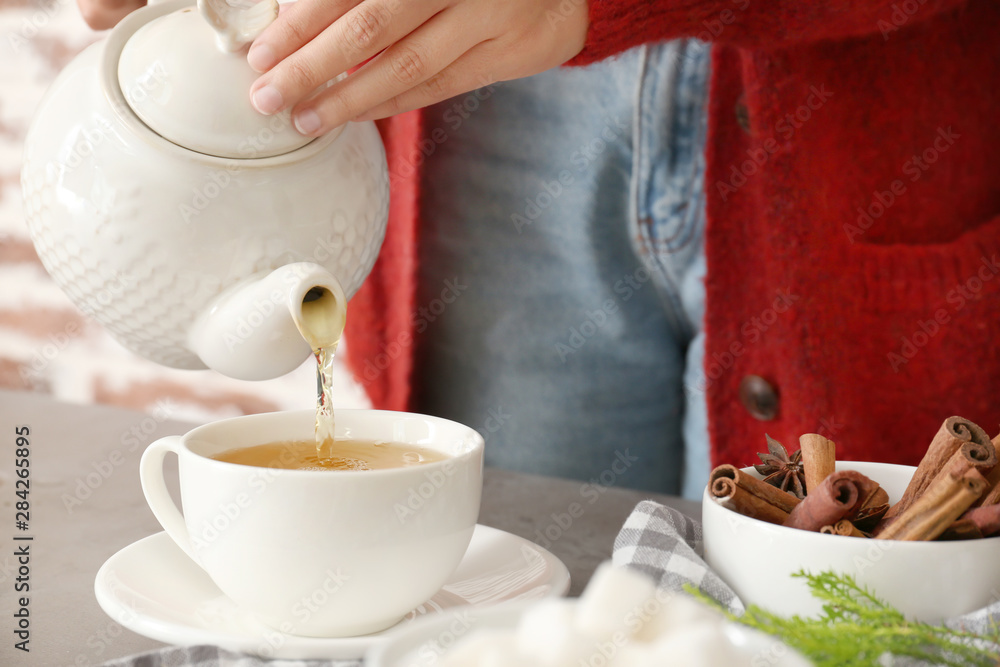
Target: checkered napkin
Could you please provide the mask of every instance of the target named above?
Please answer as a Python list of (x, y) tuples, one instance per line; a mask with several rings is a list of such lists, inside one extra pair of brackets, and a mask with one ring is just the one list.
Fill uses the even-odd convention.
[(655, 579), (662, 590), (681, 591), (686, 584), (692, 584), (736, 613), (744, 612), (744, 606), (732, 589), (706, 565), (703, 559), (702, 529), (699, 522), (675, 510), (652, 501), (643, 501), (638, 504), (624, 524), (614, 543), (613, 561), (616, 566), (626, 566), (643, 572)]
[[(644, 501), (638, 504), (626, 521), (614, 543), (613, 562), (619, 566), (625, 566), (645, 572), (656, 580), (661, 590), (680, 591), (689, 582), (727, 607), (734, 613), (740, 614), (746, 608), (730, 587), (709, 569), (703, 558), (702, 532), (700, 523), (675, 510), (652, 501)], [(946, 622), (949, 627), (977, 633), (986, 633), (1000, 623), (1000, 600), (987, 607)], [(911, 664), (898, 661), (893, 665)]]

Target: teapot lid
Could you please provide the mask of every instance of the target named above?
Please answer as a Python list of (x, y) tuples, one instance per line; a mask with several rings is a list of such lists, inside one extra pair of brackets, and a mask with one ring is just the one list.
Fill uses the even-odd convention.
[(250, 105), (249, 90), (258, 75), (247, 64), (244, 47), (277, 16), (277, 0), (265, 0), (259, 4), (231, 7), (229, 15), (207, 10), (228, 0), (199, 0), (202, 11), (189, 7), (158, 17), (139, 28), (126, 42), (118, 63), (119, 85), (130, 107), (149, 128), (169, 141), (190, 150), (222, 158), (263, 158), (286, 154), (307, 144), (313, 139), (300, 135), (293, 126), (289, 110), (268, 117), (259, 113)]

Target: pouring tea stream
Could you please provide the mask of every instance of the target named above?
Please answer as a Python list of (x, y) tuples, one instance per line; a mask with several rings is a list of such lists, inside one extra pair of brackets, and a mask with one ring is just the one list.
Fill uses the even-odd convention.
[(335, 293), (324, 287), (314, 287), (306, 293), (297, 312), (296, 324), (300, 332), (309, 345), (317, 361), (317, 413), (315, 431), (319, 459), (331, 457), (335, 437), (335, 422), (332, 404), (333, 364), (336, 352), (346, 321), (346, 299), (342, 292)]

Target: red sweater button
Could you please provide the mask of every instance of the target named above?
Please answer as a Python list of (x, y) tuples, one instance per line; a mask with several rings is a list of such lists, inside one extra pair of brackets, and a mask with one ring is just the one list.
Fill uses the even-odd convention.
[(774, 386), (762, 377), (755, 375), (748, 375), (741, 380), (739, 388), (739, 397), (741, 402), (750, 414), (756, 419), (763, 421), (773, 420), (777, 415), (779, 404), (778, 394)]

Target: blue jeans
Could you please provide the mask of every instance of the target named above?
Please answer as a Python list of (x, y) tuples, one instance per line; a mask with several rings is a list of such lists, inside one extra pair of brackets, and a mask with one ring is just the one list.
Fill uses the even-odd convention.
[(669, 493), (699, 494), (708, 474), (707, 426), (703, 396), (690, 388), (701, 386), (704, 204), (702, 191), (709, 47), (693, 40), (648, 45), (584, 69), (560, 68), (526, 79), (501, 83), (428, 108), (426, 133), (436, 144), (427, 160), (423, 186), (415, 372), (416, 409), (472, 425), (486, 437), (486, 463), (504, 468)]

